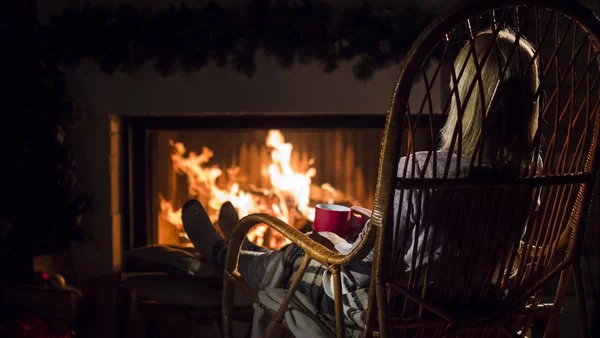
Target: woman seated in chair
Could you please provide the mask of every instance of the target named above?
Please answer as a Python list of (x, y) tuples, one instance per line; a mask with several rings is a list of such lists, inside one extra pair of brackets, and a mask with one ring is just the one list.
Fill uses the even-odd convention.
[[(436, 154), (436, 168), (426, 152), (418, 152), (410, 156), (408, 162), (404, 157), (400, 159), (398, 171), (399, 177), (464, 177), (470, 174), (472, 156), (478, 162), (493, 166), (526, 168), (539, 171), (541, 164), (534, 160), (533, 143), (538, 123), (538, 103), (532, 99), (539, 86), (537, 61), (533, 61), (534, 49), (522, 36), (517, 43), (515, 34), (505, 29), (498, 32), (486, 31), (479, 34), (462, 48), (455, 61), (456, 85), (451, 83), (452, 98), (447, 121), (441, 132), (441, 145)], [(292, 244), (275, 251), (267, 251), (254, 245), (246, 240), (239, 259), (238, 270), (248, 284), (255, 289), (260, 290), (270, 287), (287, 288), (299, 265), (304, 251), (297, 246)], [(414, 199), (403, 199), (402, 205), (397, 191), (394, 206), (394, 224), (399, 224), (399, 228), (393, 230), (394, 242), (404, 241), (401, 253), (393, 253), (402, 256), (409, 272), (414, 253), (418, 254), (428, 246), (427, 250), (431, 250), (432, 243), (425, 233), (442, 230), (436, 228), (436, 221), (426, 209), (418, 210), (423, 205), (414, 205)], [(364, 312), (367, 305), (367, 296), (371, 272), (372, 252), (362, 261), (342, 267), (342, 281), (345, 321), (348, 328), (363, 328), (365, 323)], [(207, 214), (199, 202), (192, 200), (184, 205), (182, 215), (184, 227), (191, 240), (202, 256), (222, 266), (227, 249), (227, 240), (222, 238), (211, 223)], [(325, 267), (312, 260), (297, 290), (307, 298), (324, 321), (335, 327), (332, 277)], [(321, 233), (343, 254), (350, 252), (356, 243), (360, 242), (362, 235), (359, 228), (352, 238), (343, 239), (332, 233)], [(227, 237), (238, 220), (235, 209), (229, 202), (222, 206), (219, 225)], [(465, 99), (472, 83), (478, 81), (477, 68), (488, 48), (493, 48), (481, 68), (481, 83), (476, 83), (466, 104)], [(510, 91), (510, 102), (504, 102), (500, 109), (499, 86)], [(461, 112), (462, 116), (462, 142), (455, 134)], [(482, 130), (482, 109), (486, 109), (486, 129)], [(459, 109), (455, 96), (460, 98), (463, 109)], [(436, 253), (442, 248), (440, 243), (432, 251)], [(416, 232), (414, 223), (423, 224)], [(473, 58), (472, 49), (476, 52), (478, 62)], [(498, 73), (501, 68), (505, 69), (503, 77)], [(477, 151), (478, 144), (483, 144), (483, 150)], [(431, 264), (426, 257), (422, 264)], [(485, 141), (479, 142), (484, 133)], [(436, 261), (435, 253), (430, 260)], [(519, 46), (513, 54), (514, 45)], [(407, 233), (409, 238), (401, 238)], [(397, 222), (398, 213), (401, 219)]]

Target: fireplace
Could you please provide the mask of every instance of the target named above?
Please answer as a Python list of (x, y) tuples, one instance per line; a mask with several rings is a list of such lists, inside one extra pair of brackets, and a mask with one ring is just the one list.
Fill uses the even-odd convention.
[[(372, 127), (377, 129), (376, 146), (370, 153), (378, 158), (380, 136), (391, 91), (397, 76), (395, 66), (378, 72), (370, 82), (357, 81), (352, 72), (352, 63), (343, 63), (337, 72), (324, 74), (318, 63), (307, 64), (283, 71), (266, 57), (257, 56), (257, 64), (260, 70), (254, 77), (248, 78), (231, 69), (212, 66), (190, 75), (179, 75), (163, 78), (150, 67), (137, 74), (108, 76), (99, 71), (94, 63), (85, 63), (76, 71), (71, 90), (82, 102), (87, 114), (70, 137), (77, 157), (82, 187), (94, 198), (94, 207), (90, 215), (82, 221), (95, 241), (78, 248), (74, 259), (79, 273), (87, 277), (109, 273), (121, 269), (122, 253), (129, 249), (159, 242), (156, 222), (157, 214), (149, 215), (159, 202), (158, 191), (152, 192), (148, 171), (152, 160), (151, 144), (154, 131), (163, 131), (243, 129), (281, 130), (288, 142), (296, 142), (290, 133), (291, 129), (299, 130)], [(322, 164), (315, 159), (316, 171), (314, 181), (321, 184)], [(439, 93), (432, 97), (435, 108), (441, 106)], [(184, 142), (187, 150), (201, 151)], [(169, 192), (164, 192), (164, 198), (171, 199)], [(414, 94), (415, 100), (420, 102), (421, 96)], [(168, 157), (171, 147), (165, 146)], [(442, 86), (438, 85), (436, 91), (440, 93)], [(182, 203), (174, 197), (174, 203)]]
[[(181, 226), (180, 208), (187, 199), (195, 198), (201, 202), (215, 223), (221, 203), (231, 200), (241, 216), (256, 212), (270, 213), (303, 231), (309, 230), (314, 216), (314, 206), (318, 203), (334, 203), (372, 207), (376, 179), (381, 134), (385, 117), (381, 115), (350, 115), (303, 113), (267, 114), (232, 114), (220, 113), (191, 116), (149, 116), (124, 118), (126, 152), (128, 160), (128, 183), (126, 187), (129, 203), (126, 217), (129, 221), (124, 240), (127, 249), (153, 244), (188, 246), (189, 242)], [(259, 225), (248, 236), (257, 244), (274, 248), (286, 243), (282, 237)]]

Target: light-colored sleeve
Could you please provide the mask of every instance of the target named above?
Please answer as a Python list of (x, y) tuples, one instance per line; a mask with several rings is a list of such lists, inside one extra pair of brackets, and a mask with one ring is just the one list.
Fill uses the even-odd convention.
[[(394, 210), (392, 211), (393, 223), (394, 224), (392, 232), (393, 236), (393, 241), (398, 241), (400, 236), (404, 236), (405, 233), (410, 233), (411, 224), (415, 223), (416, 214), (420, 213), (415, 209), (421, 207), (421, 203), (418, 203), (419, 198), (418, 194), (413, 191), (407, 190), (396, 190), (394, 196)], [(400, 159), (398, 168), (397, 177), (403, 177), (412, 178), (419, 177), (421, 168), (418, 165), (418, 161), (414, 162), (412, 155), (407, 162), (405, 156)], [(409, 228), (409, 232), (405, 232), (407, 225)], [(406, 165), (406, 171), (403, 170)]]

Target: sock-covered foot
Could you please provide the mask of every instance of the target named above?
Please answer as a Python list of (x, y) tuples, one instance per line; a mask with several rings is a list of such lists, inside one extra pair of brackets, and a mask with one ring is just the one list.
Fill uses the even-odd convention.
[[(239, 221), (239, 217), (237, 212), (235, 208), (232, 203), (228, 201), (224, 203), (221, 207), (219, 214), (218, 221), (219, 226), (225, 237), (228, 241), (231, 237), (231, 235), (235, 226)], [(246, 238), (242, 245), (242, 250), (251, 251), (266, 251), (266, 249), (256, 245), (250, 241)]]
[(196, 200), (190, 200), (183, 205), (182, 214), (183, 227), (194, 246), (203, 257), (208, 260), (216, 263), (220, 265), (227, 250), (227, 242), (219, 235), (202, 205)]
[(219, 212), (218, 219), (218, 224), (222, 232), (226, 239), (230, 239), (235, 226), (239, 221), (239, 217), (235, 208), (231, 202), (227, 201), (227, 202), (223, 203)]

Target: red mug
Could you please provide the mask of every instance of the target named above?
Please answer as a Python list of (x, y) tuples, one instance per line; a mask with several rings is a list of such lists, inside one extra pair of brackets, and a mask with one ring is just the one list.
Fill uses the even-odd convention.
[(314, 232), (333, 232), (344, 239), (350, 230), (349, 223), (351, 215), (351, 209), (344, 206), (333, 204), (317, 204), (315, 210), (315, 217), (313, 225)]

